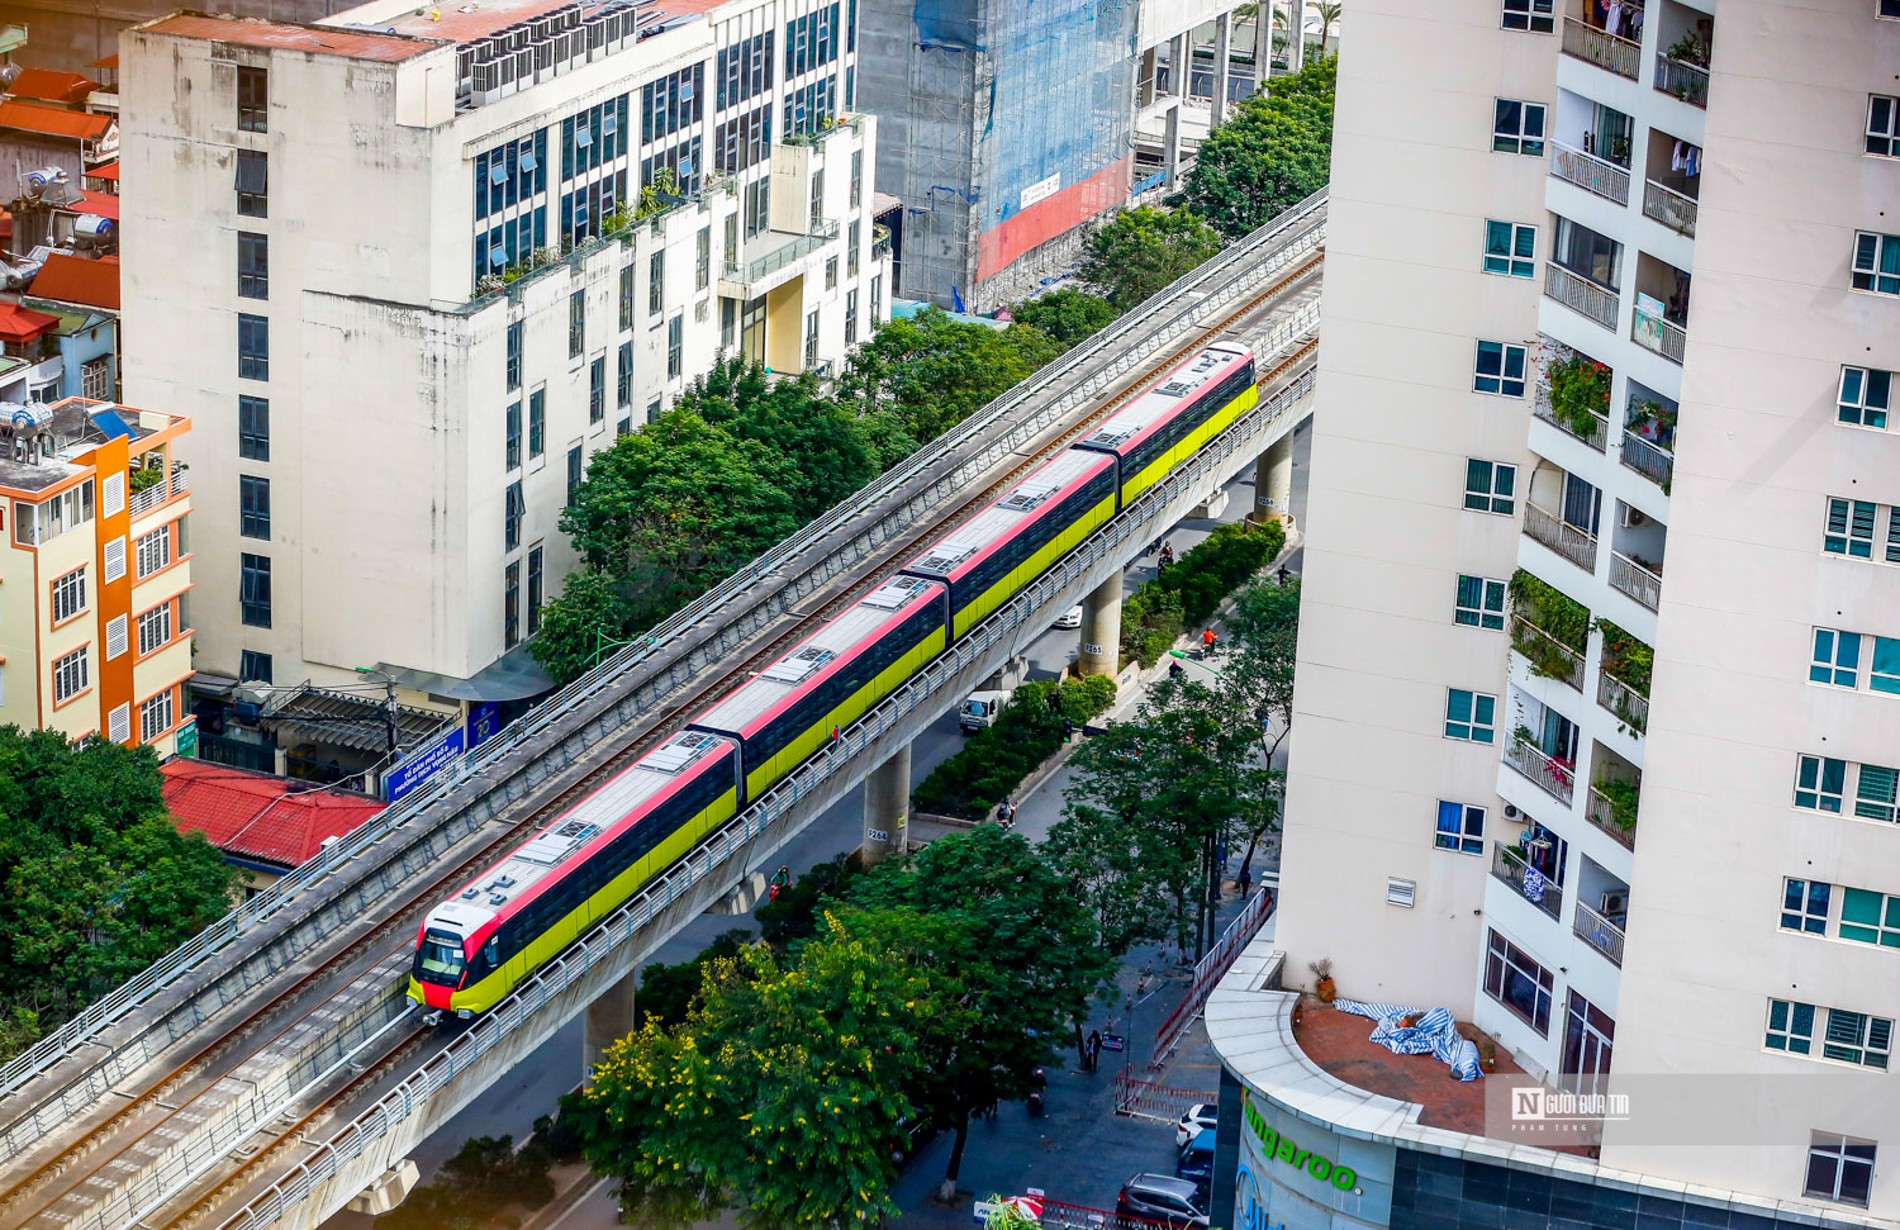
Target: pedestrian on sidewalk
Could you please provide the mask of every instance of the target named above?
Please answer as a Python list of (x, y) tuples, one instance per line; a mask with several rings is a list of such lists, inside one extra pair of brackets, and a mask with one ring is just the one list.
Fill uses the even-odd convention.
[(1210, 625), (1202, 634), (1203, 650), (1204, 655), (1211, 654), (1215, 647), (1218, 635)]
[(1000, 825), (1006, 829), (1013, 827), (1015, 816), (1015, 808), (1010, 799), (1006, 797), (997, 806), (997, 819)]
[(1236, 888), (1240, 897), (1245, 898), (1249, 893), (1252, 881), (1250, 865), (1243, 864), (1238, 873), (1236, 880)]
[(1092, 1075), (1099, 1070), (1099, 1055), (1103, 1046), (1103, 1039), (1099, 1031), (1092, 1030), (1086, 1041), (1085, 1047), (1087, 1058), (1087, 1068)]
[(1165, 569), (1172, 566), (1175, 561), (1175, 553), (1170, 541), (1165, 541), (1161, 548), (1159, 559), (1159, 569)]

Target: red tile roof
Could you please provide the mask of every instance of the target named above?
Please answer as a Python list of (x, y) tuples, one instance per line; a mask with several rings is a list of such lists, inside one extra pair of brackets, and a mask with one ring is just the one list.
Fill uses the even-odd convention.
[(106, 134), (113, 122), (110, 116), (73, 111), (34, 102), (10, 100), (0, 103), (0, 128), (8, 128), (47, 135), (89, 140), (97, 140)]
[(98, 216), (110, 219), (115, 223), (119, 220), (121, 203), (119, 197), (113, 194), (101, 191), (83, 191), (78, 194), (79, 200), (71, 205), (62, 207), (72, 212)]
[(102, 180), (113, 182), (119, 182), (119, 163), (115, 161), (99, 167), (81, 172), (85, 178)]
[(118, 57), (116, 53), (88, 63), (87, 67), (110, 69), (116, 70), (118, 66)]
[(217, 41), (267, 49), (277, 49), (385, 62), (397, 62), (432, 50), (438, 43), (369, 32), (249, 18), (217, 17), (191, 13), (178, 13), (135, 28), (148, 33)]
[(345, 835), (383, 810), (384, 805), (374, 799), (306, 782), (284, 779), (194, 759), (174, 758), (163, 765), (165, 802), (181, 832), (198, 831), (226, 854), (291, 868), (317, 854), (326, 838)]
[(0, 302), (0, 338), (17, 343), (24, 343), (54, 331), (58, 327), (59, 318), (22, 307), (17, 304)]
[(71, 104), (83, 102), (91, 92), (99, 88), (98, 83), (76, 73), (28, 67), (21, 70), (6, 92), (16, 98), (44, 100), (48, 102)]
[(65, 253), (53, 253), (48, 256), (43, 267), (33, 281), (30, 292), (34, 297), (84, 305), (115, 311), (121, 307), (119, 258), (110, 256), (97, 259), (89, 259)]

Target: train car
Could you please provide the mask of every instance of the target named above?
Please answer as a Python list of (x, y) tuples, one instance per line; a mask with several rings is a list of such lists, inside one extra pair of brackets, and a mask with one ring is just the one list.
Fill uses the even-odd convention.
[(1116, 461), (1111, 455), (1072, 449), (1064, 451), (903, 569), (906, 574), (939, 581), (949, 588), (953, 639), (960, 639), (975, 625), (1030, 584), (1116, 512)]
[(1120, 507), (1124, 507), (1186, 462), (1202, 446), (1258, 403), (1252, 349), (1242, 345), (1219, 343), (1203, 349), (1076, 444), (1076, 449), (1113, 454), (1119, 460)]
[(744, 804), (749, 804), (823, 746), (833, 731), (851, 724), (942, 652), (947, 644), (947, 590), (941, 583), (900, 574), (888, 578), (783, 657), (698, 717), (690, 727), (739, 741), (743, 758)]
[(408, 995), (423, 1006), (467, 1016), (488, 1010), (527, 975), (632, 896), (738, 811), (741, 761), (735, 742), (700, 730), (679, 732), (620, 772), (429, 914), (420, 926)]

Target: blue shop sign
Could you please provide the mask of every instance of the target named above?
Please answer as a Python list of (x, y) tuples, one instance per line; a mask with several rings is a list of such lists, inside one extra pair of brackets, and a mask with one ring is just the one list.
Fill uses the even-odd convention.
[(435, 743), (406, 757), (392, 770), (383, 776), (384, 801), (392, 803), (426, 782), (441, 769), (463, 753), (465, 745), (465, 732), (463, 726), (449, 728)]

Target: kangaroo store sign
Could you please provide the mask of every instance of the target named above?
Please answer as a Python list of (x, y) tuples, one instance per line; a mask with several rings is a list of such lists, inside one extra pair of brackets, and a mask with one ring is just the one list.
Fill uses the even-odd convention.
[(1275, 1159), (1343, 1192), (1353, 1193), (1358, 1185), (1356, 1171), (1303, 1149), (1266, 1123), (1249, 1096), (1243, 1101), (1243, 1117), (1248, 1128), (1258, 1140), (1262, 1157)]

